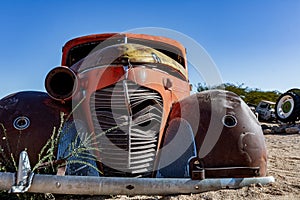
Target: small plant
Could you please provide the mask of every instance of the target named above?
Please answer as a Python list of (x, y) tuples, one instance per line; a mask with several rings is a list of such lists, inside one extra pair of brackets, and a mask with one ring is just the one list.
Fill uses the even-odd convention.
[[(5, 128), (3, 124), (1, 122), (0, 125), (1, 129), (3, 133), (2, 141), (3, 140), (5, 140), (5, 145), (4, 147), (0, 146), (0, 155), (2, 162), (0, 162), (0, 171), (2, 172), (13, 171), (17, 171), (17, 166), (13, 155), (11, 152), (11, 150), (9, 142), (9, 138), (7, 137), (7, 133)], [(5, 151), (6, 150), (8, 151)]]
[[(74, 122), (70, 115), (66, 116), (62, 111), (60, 114), (60, 123), (58, 127), (53, 127), (52, 134), (38, 154), (38, 161), (31, 170), (35, 173), (57, 174), (57, 168), (65, 165), (78, 167), (78, 171), (81, 166), (86, 166), (101, 174), (102, 173), (97, 167), (96, 162), (99, 161), (95, 155), (95, 152), (102, 152), (99, 143), (99, 137), (101, 137), (107, 133), (128, 124), (125, 122), (100, 133), (89, 133), (86, 131), (80, 131), (76, 130)], [(0, 124), (3, 134), (3, 140), (5, 140), (5, 146), (0, 146), (0, 153), (2, 164), (0, 161), (0, 171), (5, 172), (15, 172), (18, 170), (17, 164), (11, 151), (9, 140), (6, 130), (3, 124)], [(4, 191), (0, 191), (0, 199), (56, 199), (52, 194), (36, 194), (32, 193), (16, 194), (9, 194)], [(62, 157), (57, 157), (57, 152), (61, 144), (64, 144), (64, 138), (68, 138), (68, 142)]]
[(65, 115), (62, 111), (60, 114), (60, 118), (61, 120), (58, 129), (55, 127), (53, 127), (52, 135), (51, 136), (41, 150), (38, 156), (39, 156), (38, 162), (36, 164), (33, 168), (32, 171), (34, 172), (39, 169), (40, 166), (45, 166), (45, 163), (48, 163), (52, 172), (56, 172), (55, 171), (53, 164), (56, 157), (55, 153), (58, 146), (59, 139), (64, 122), (64, 117)]

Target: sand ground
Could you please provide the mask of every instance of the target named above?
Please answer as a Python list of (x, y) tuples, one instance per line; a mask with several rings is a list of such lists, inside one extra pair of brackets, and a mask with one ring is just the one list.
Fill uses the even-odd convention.
[(100, 196), (72, 198), (71, 199), (105, 200), (120, 199), (124, 200), (127, 199), (146, 199), (175, 200), (179, 199), (188, 200), (208, 200), (239, 199), (286, 199), (300, 199), (300, 133), (294, 134), (278, 133), (276, 134), (271, 134), (265, 135), (266, 143), (268, 151), (268, 176), (272, 176), (275, 178), (275, 182), (264, 186), (258, 184), (238, 189), (227, 189), (216, 191), (206, 192), (198, 194), (184, 195), (158, 196), (133, 196), (131, 197), (123, 195), (113, 196)]

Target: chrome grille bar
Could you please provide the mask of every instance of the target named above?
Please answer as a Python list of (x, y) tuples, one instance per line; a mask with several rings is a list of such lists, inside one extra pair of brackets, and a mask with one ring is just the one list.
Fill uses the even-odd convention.
[(161, 122), (163, 107), (163, 100), (159, 93), (148, 88), (139, 86), (133, 82), (125, 80), (116, 84), (94, 92), (90, 100), (90, 105), (95, 131), (101, 154), (101, 161), (103, 165), (104, 175), (109, 176), (147, 176), (152, 173), (157, 147), (157, 141)]

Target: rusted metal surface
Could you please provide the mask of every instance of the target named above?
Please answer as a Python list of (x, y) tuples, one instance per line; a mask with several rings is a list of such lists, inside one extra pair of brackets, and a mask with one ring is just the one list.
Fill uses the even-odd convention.
[[(95, 195), (109, 195), (113, 194), (118, 195), (137, 195), (141, 194), (146, 195), (160, 195), (185, 194), (198, 193), (222, 189), (234, 189), (259, 183), (259, 184), (264, 185), (275, 181), (273, 177), (245, 178), (234, 178), (214, 179), (194, 180), (181, 178), (177, 179), (173, 178), (134, 178), (102, 177), (80, 176), (59, 176), (35, 174), (30, 188), (29, 188), (28, 192), (41, 193), (66, 194)], [(14, 173), (0, 173), (0, 190), (9, 190), (14, 181)], [(10, 183), (8, 184), (2, 184), (4, 183)]]
[(60, 112), (64, 112), (67, 114), (68, 110), (67, 106), (63, 107), (60, 103), (53, 101), (46, 93), (40, 92), (20, 92), (8, 96), (0, 100), (0, 121), (1, 125), (0, 132), (1, 136), (0, 145), (3, 150), (0, 156), (1, 161), (5, 163), (11, 170), (15, 170), (12, 164), (11, 155), (17, 162), (20, 152), (26, 149), (29, 155), (32, 164), (36, 164), (38, 161), (38, 155), (45, 144), (53, 132), (54, 127), (59, 127), (60, 123)]
[(46, 78), (45, 79), (45, 87), (47, 91), (48, 94), (55, 100), (61, 101), (63, 103), (66, 101), (71, 100), (72, 96), (77, 93), (78, 85), (79, 85), (78, 80), (76, 73), (69, 68), (64, 66), (60, 66), (62, 67), (57, 67), (53, 69), (48, 73)]
[(205, 175), (208, 177), (214, 177), (223, 178), (230, 177), (234, 178), (251, 177), (256, 177), (260, 176), (260, 168), (258, 167), (225, 167), (223, 168), (205, 168)]
[(92, 48), (87, 48), (84, 56), (76, 60), (78, 61), (89, 54), (94, 48), (98, 46), (101, 42), (106, 41), (102, 46), (103, 47), (110, 46), (108, 45), (130, 42), (137, 44), (145, 45), (150, 47), (154, 47), (156, 49), (167, 50), (173, 52), (183, 58), (178, 60), (180, 64), (181, 64), (185, 67), (187, 66), (186, 53), (184, 46), (175, 40), (164, 37), (147, 35), (143, 34), (121, 33), (108, 33), (104, 34), (97, 34), (79, 37), (71, 40), (66, 43), (63, 48), (62, 66), (70, 66), (76, 63), (70, 56), (72, 49), (79, 47), (77, 46), (82, 46), (94, 43)]
[[(75, 64), (71, 68), (75, 71), (79, 72), (95, 68), (100, 67), (117, 64), (121, 64), (130, 67), (131, 65), (142, 64), (155, 64), (158, 69), (162, 68), (168, 73), (172, 73), (176, 78), (176, 75), (184, 79), (187, 79), (187, 70), (180, 64), (168, 56), (152, 48), (142, 45), (126, 43), (127, 44), (117, 44), (110, 46), (104, 48), (91, 53), (82, 60)], [(175, 73), (176, 70), (178, 74)]]
[[(167, 56), (156, 50), (145, 46), (130, 44), (119, 44), (96, 51), (71, 67), (74, 72), (77, 73), (81, 90), (84, 90), (84, 97), (86, 100), (82, 102), (83, 116), (76, 116), (87, 121), (91, 133), (95, 134), (95, 137), (108, 129), (118, 126), (123, 123), (110, 123), (108, 114), (103, 115), (102, 112), (108, 112), (107, 108), (115, 111), (109, 114), (114, 118), (120, 114), (114, 113), (122, 104), (128, 104), (129, 111), (134, 108), (136, 113), (139, 115), (141, 110), (150, 108), (148, 104), (154, 102), (154, 107), (161, 107), (159, 120), (148, 119), (149, 123), (154, 124), (157, 130), (154, 131), (152, 127), (147, 126), (143, 127), (135, 123), (135, 116), (130, 112), (126, 112), (125, 118), (132, 119), (139, 133), (144, 132), (143, 135), (148, 131), (155, 132), (155, 141), (151, 158), (151, 162), (142, 164), (148, 166), (147, 174), (154, 172), (154, 167), (157, 163), (155, 156), (162, 141), (164, 128), (169, 114), (172, 103), (189, 95), (190, 91), (189, 85), (185, 68)], [(143, 102), (148, 98), (148, 103), (144, 102), (142, 107), (135, 105), (134, 98), (129, 97), (136, 93), (137, 95), (139, 90), (145, 91)], [(126, 103), (126, 98), (122, 100), (116, 99), (117, 104), (113, 103), (107, 107), (102, 108), (105, 104), (96, 103), (101, 100), (99, 94), (103, 92), (108, 95), (106, 102), (114, 102), (113, 98), (124, 97), (128, 96)], [(111, 165), (111, 160), (116, 160), (116, 157), (107, 159), (103, 151), (97, 158), (105, 164), (101, 167), (105, 171), (106, 167), (105, 162), (107, 162)], [(117, 136), (119, 141), (121, 137), (131, 138), (131, 132), (135, 130), (130, 128), (123, 134)], [(147, 96), (150, 91), (156, 92), (163, 102), (159, 105), (153, 95)], [(131, 83), (135, 86), (131, 88), (130, 96), (126, 92), (126, 86), (124, 89), (124, 83)], [(111, 125), (101, 129), (97, 128), (97, 124), (103, 120), (107, 124)], [(130, 151), (130, 139), (126, 139), (126, 146), (124, 150)], [(73, 97), (73, 103), (82, 98), (79, 93)], [(107, 92), (107, 88), (111, 88), (111, 98)], [(130, 171), (130, 167), (121, 169), (124, 171)], [(110, 171), (104, 174), (108, 175), (114, 170), (110, 167)], [(116, 85), (123, 86), (119, 92)], [(111, 133), (107, 133), (104, 138), (108, 137)], [(103, 147), (97, 146), (103, 150)], [(143, 96), (141, 92), (139, 96)], [(120, 168), (116, 166), (112, 168)], [(129, 119), (128, 124), (131, 124)], [(142, 148), (139, 149), (142, 153)], [(96, 106), (101, 105), (102, 107)]]
[[(163, 114), (161, 120), (160, 130), (158, 142), (158, 145), (160, 145), (164, 129), (172, 103), (184, 97), (189, 94), (189, 86), (187, 82), (175, 78), (167, 74), (160, 71), (155, 71), (141, 65), (139, 66), (134, 66), (128, 71), (128, 75), (126, 80), (136, 83), (136, 88), (138, 91), (139, 87), (145, 87), (158, 92), (162, 97), (163, 101)], [(80, 82), (85, 86), (86, 90), (85, 91), (86, 99), (91, 99), (95, 91), (100, 91), (110, 85), (115, 85), (118, 83), (120, 84), (125, 78), (125, 73), (122, 67), (112, 67), (110, 68), (100, 69), (96, 69), (80, 75), (82, 80), (84, 80)], [(90, 107), (92, 106), (89, 101), (83, 101), (82, 106), (85, 110), (85, 114), (84, 118), (90, 123), (89, 127), (92, 133), (94, 130), (94, 126), (92, 116), (90, 112)], [(165, 88), (163, 84), (163, 80), (167, 78), (171, 78), (173, 84), (171, 90)], [(102, 80), (96, 82), (96, 84), (94, 80)], [(109, 80), (104, 77), (110, 77)]]
[[(257, 182), (264, 183), (271, 182), (272, 178), (256, 178), (242, 179), (246, 177), (266, 175), (266, 148), (262, 131), (254, 115), (243, 101), (233, 93), (217, 90), (190, 95), (189, 81), (187, 75), (187, 62), (184, 47), (176, 41), (161, 37), (136, 34), (101, 34), (81, 37), (69, 41), (63, 48), (62, 65), (68, 66), (53, 69), (46, 78), (46, 87), (52, 99), (44, 93), (34, 92), (17, 93), (0, 100), (0, 121), (3, 125), (1, 145), (8, 152), (2, 155), (1, 161), (6, 160), (12, 152), (15, 160), (22, 150), (27, 149), (31, 163), (35, 164), (38, 160), (38, 154), (52, 133), (53, 127), (58, 127), (60, 122), (60, 112), (69, 113), (72, 108), (76, 107), (68, 123), (73, 127), (76, 120), (84, 122), (84, 129), (92, 138), (92, 149), (97, 149), (92, 156), (96, 158), (92, 163), (101, 171), (100, 176), (174, 177), (170, 174), (178, 165), (168, 168), (160, 169), (160, 165), (169, 163), (162, 161), (170, 155), (161, 152), (170, 152), (177, 162), (181, 162), (177, 177), (199, 177), (203, 181), (193, 181), (189, 179), (131, 178), (119, 178), (35, 175), (29, 192), (48, 192), (68, 194), (158, 194), (193, 193), (230, 187), (234, 188)], [(72, 128), (72, 134), (65, 124), (61, 131), (68, 137), (65, 141), (78, 141), (77, 128)], [(10, 174), (0, 174), (3, 178), (0, 182), (1, 188), (3, 179), (12, 182)], [(60, 145), (62, 151), (69, 149), (62, 139)], [(192, 157), (197, 157), (198, 163), (188, 163)], [(237, 177), (232, 179), (204, 179), (221, 177)], [(66, 77), (71, 81), (65, 86)], [(64, 152), (57, 155), (64, 157)], [(172, 141), (176, 135), (177, 142)], [(189, 169), (188, 164), (195, 167)], [(169, 150), (164, 150), (168, 144)], [(73, 174), (66, 169), (67, 174)], [(103, 42), (107, 38), (111, 39)]]
[[(135, 83), (130, 81), (125, 80), (116, 84), (97, 91), (93, 94), (90, 101), (91, 109), (91, 113), (94, 123), (95, 133), (108, 132), (99, 138), (99, 147), (101, 150), (101, 160), (104, 165), (104, 174), (108, 176), (133, 176), (151, 174), (154, 170), (154, 164), (157, 148), (158, 137), (162, 115), (163, 101), (161, 97), (157, 92), (144, 87), (139, 86)], [(121, 126), (109, 132), (106, 131), (118, 125)], [(114, 113), (108, 111), (112, 109)], [(138, 152), (146, 152), (142, 154)]]
[[(116, 123), (110, 124), (110, 127), (100, 129), (96, 127), (99, 121), (105, 121), (106, 124), (110, 118), (107, 118), (108, 114), (100, 116), (101, 110), (106, 113), (108, 108), (101, 108), (95, 105), (103, 105), (95, 102), (101, 101), (98, 94), (110, 87), (112, 95), (109, 99), (113, 100), (116, 93), (115, 85), (123, 85), (123, 81), (133, 83), (135, 86), (131, 90), (131, 95), (137, 92), (141, 89), (149, 91), (155, 91), (163, 101), (162, 105), (154, 104), (155, 107), (162, 107), (159, 120), (147, 119), (151, 124), (155, 123), (156, 130), (148, 126), (142, 127), (133, 121), (134, 126), (138, 128), (138, 132), (147, 132), (147, 130), (155, 133), (153, 138), (156, 138), (152, 148), (151, 158), (147, 157), (147, 160), (151, 159), (151, 162), (143, 163), (148, 170), (142, 174), (154, 173), (154, 167), (157, 163), (156, 154), (162, 140), (164, 129), (172, 103), (190, 94), (189, 84), (187, 80), (187, 72), (185, 68), (175, 61), (167, 56), (156, 50), (145, 46), (133, 44), (119, 44), (100, 49), (74, 65), (70, 68), (78, 75), (79, 89), (78, 94), (74, 95), (72, 100), (75, 104), (83, 98), (87, 99), (82, 102), (81, 108), (84, 110), (83, 116), (75, 116), (88, 122), (89, 132), (96, 135), (94, 137), (111, 128), (120, 124)], [(107, 157), (103, 151), (101, 155), (96, 156), (105, 164), (101, 167), (104, 172), (106, 168), (105, 161), (114, 166), (110, 160), (116, 160), (116, 158)], [(113, 137), (125, 137), (131, 138), (131, 131), (136, 129), (129, 128), (124, 134), (119, 131), (121, 135)], [(122, 174), (120, 170), (112, 169), (117, 167), (110, 166), (108, 171), (105, 175), (112, 175), (114, 171)], [(111, 109), (116, 110), (115, 108), (127, 102), (117, 100), (119, 105), (111, 104)], [(134, 113), (139, 113), (137, 109), (146, 109), (150, 108), (143, 102), (144, 107), (136, 106)], [(126, 145), (125, 149), (130, 152), (130, 139), (126, 139)], [(145, 92), (145, 98), (150, 102), (156, 102), (155, 98), (151, 100), (151, 96), (147, 97), (147, 92)], [(128, 112), (126, 118), (135, 118), (135, 116), (131, 116)], [(127, 168), (122, 168), (124, 172), (130, 170), (131, 166)], [(124, 87), (119, 95), (121, 96), (129, 96), (122, 92)], [(95, 147), (103, 149), (103, 142), (101, 142), (102, 146)], [(110, 113), (114, 118), (117, 113)], [(84, 98), (83, 96), (80, 90), (84, 90)], [(53, 91), (50, 87), (47, 91)], [(129, 108), (133, 105), (129, 102)], [(106, 135), (102, 138), (105, 138), (110, 134)], [(113, 149), (113, 144), (109, 146)], [(131, 159), (126, 158), (122, 156), (123, 159)], [(144, 95), (140, 94), (141, 98)], [(142, 148), (139, 149), (142, 153)], [(138, 167), (134, 165), (132, 167)]]
[[(186, 98), (174, 104), (172, 111), (170, 115), (170, 120), (178, 117), (186, 119), (191, 125), (195, 134), (195, 140), (199, 157), (204, 168), (243, 167), (259, 167), (260, 176), (265, 176), (266, 172), (267, 160), (266, 147), (262, 130), (256, 118), (244, 102), (235, 94), (227, 91), (217, 90), (210, 90), (212, 91), (201, 92)], [(216, 177), (220, 175), (220, 173), (208, 173), (209, 177)], [(235, 175), (230, 172), (231, 177)], [(199, 118), (195, 118), (198, 114)], [(239, 174), (237, 169), (237, 174)]]

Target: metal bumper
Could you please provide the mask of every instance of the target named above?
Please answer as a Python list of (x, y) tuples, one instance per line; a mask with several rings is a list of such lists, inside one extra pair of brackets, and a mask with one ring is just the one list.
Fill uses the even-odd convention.
[[(224, 189), (234, 189), (259, 183), (264, 185), (275, 181), (273, 177), (245, 178), (228, 178), (214, 179), (194, 180), (183, 178), (129, 178), (107, 177), (76, 176), (66, 176), (48, 175), (34, 174), (31, 185), (28, 190), (28, 192), (37, 193), (69, 194), (86, 195), (117, 195), (121, 194), (130, 195), (136, 195), (140, 194), (147, 195), (159, 195), (182, 194), (198, 193), (215, 190)], [(15, 183), (15, 173), (0, 173), (0, 190), (10, 190)]]
[(56, 175), (34, 174), (31, 170), (29, 159), (27, 154), (24, 150), (20, 155), (19, 161), (18, 172), (16, 173), (4, 172), (0, 173), (0, 191), (6, 190), (12, 193), (22, 193), (26, 192), (39, 193), (68, 194), (87, 195), (117, 195), (121, 194), (130, 195), (136, 195), (140, 194), (147, 195), (159, 195), (182, 194), (190, 194), (222, 189), (233, 189), (259, 183), (264, 185), (274, 181), (273, 177), (241, 178), (228, 178), (212, 179), (194, 180), (187, 178), (132, 178), (85, 176), (60, 176)]

